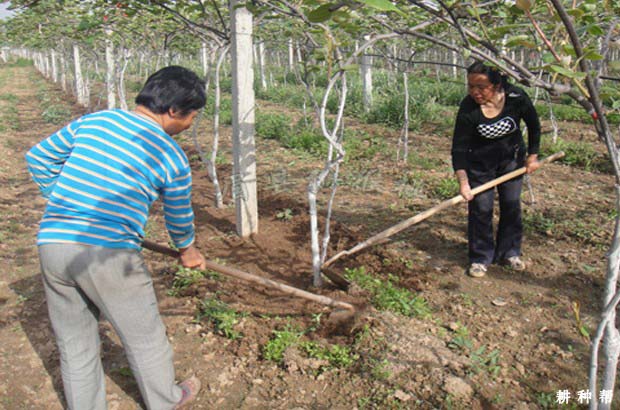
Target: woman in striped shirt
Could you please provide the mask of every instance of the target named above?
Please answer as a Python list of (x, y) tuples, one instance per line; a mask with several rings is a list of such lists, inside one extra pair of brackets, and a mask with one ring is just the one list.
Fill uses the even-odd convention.
[(31, 149), (26, 156), (30, 174), (48, 202), (40, 226), (37, 239), (49, 313), (61, 356), (61, 370), (67, 403), (70, 409), (106, 409), (104, 376), (101, 363), (98, 319), (101, 312), (119, 334), (146, 405), (150, 409), (167, 409), (178, 408), (193, 399), (200, 388), (199, 380), (193, 377), (180, 384), (175, 383), (172, 353), (158, 309), (151, 276), (140, 253), (150, 206), (159, 197), (163, 204), (166, 227), (172, 240), (181, 252), (180, 262), (184, 267), (205, 269), (205, 259), (195, 247), (194, 216), (191, 205), (191, 171), (187, 157), (172, 137), (190, 127), (193, 120), (206, 101), (204, 84), (194, 72), (178, 66), (169, 66), (150, 76), (137, 98), (135, 111), (108, 110), (85, 115), (53, 134)]

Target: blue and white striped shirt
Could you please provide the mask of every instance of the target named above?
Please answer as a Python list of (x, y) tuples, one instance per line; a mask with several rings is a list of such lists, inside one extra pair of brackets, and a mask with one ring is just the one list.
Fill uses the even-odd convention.
[(135, 113), (119, 110), (107, 110), (83, 116), (50, 136), (32, 148), (26, 155), (29, 171), (48, 202), (39, 230), (37, 244), (60, 243), (78, 243), (117, 248), (140, 248), (151, 204), (161, 196), (163, 203), (166, 227), (175, 245), (181, 249), (194, 243), (194, 216), (191, 204), (191, 171), (186, 155), (174, 140), (156, 123)]

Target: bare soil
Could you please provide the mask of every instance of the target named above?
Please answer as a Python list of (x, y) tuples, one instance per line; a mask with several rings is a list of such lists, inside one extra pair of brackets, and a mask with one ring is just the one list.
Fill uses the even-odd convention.
[[(613, 177), (560, 164), (549, 164), (531, 177), (536, 203), (524, 204), (526, 216), (541, 216), (524, 237), (525, 273), (493, 265), (485, 278), (473, 279), (466, 276), (466, 206), (455, 206), (396, 236), (392, 241), (338, 262), (332, 270), (343, 275), (346, 268), (361, 267), (385, 280), (390, 273), (404, 287), (427, 300), (432, 313), (427, 318), (410, 318), (374, 309), (367, 293), (354, 285), (347, 293), (328, 283), (319, 289), (312, 288), (309, 221), (305, 191), (309, 175), (322, 167), (322, 160), (281, 147), (276, 141), (257, 140), (260, 232), (245, 241), (236, 235), (235, 214), (230, 195), (230, 165), (217, 167), (226, 192), (224, 209), (215, 209), (211, 184), (188, 134), (180, 139), (192, 159), (194, 178), (194, 206), (198, 227), (197, 244), (207, 257), (251, 273), (364, 307), (363, 314), (343, 326), (328, 326), (329, 308), (231, 278), (205, 278), (171, 296), (176, 260), (145, 250), (156, 284), (160, 307), (174, 350), (178, 380), (194, 373), (203, 381), (204, 389), (193, 409), (312, 409), (399, 408), (526, 409), (553, 408), (557, 390), (570, 390), (572, 407), (577, 408), (577, 391), (587, 389), (589, 343), (578, 328), (595, 329), (606, 268), (605, 253), (612, 229)], [(47, 315), (35, 244), (36, 229), (45, 205), (26, 170), (23, 154), (33, 145), (59, 127), (43, 121), (36, 94), (40, 89), (65, 99), (75, 118), (83, 112), (57, 89), (43, 81), (30, 67), (0, 66), (0, 97), (15, 94), (17, 102), (0, 98), (2, 116), (0, 182), (0, 409), (62, 409), (64, 404), (57, 351)], [(411, 136), (414, 155), (436, 162), (436, 167), (405, 166), (394, 161), (398, 132), (381, 127), (358, 124), (351, 120), (347, 123), (383, 138), (389, 148), (367, 159), (345, 163), (335, 206), (330, 256), (441, 201), (404, 183), (402, 177), (420, 175), (427, 182), (448, 176), (449, 136), (431, 132)], [(264, 359), (264, 349), (274, 332), (287, 326), (306, 331), (305, 338), (326, 345), (350, 345), (357, 355), (351, 367), (331, 368), (291, 347), (280, 364)], [(109, 323), (103, 321), (101, 331), (109, 408), (120, 410), (141, 408), (142, 402), (119, 341)], [(208, 320), (195, 321), (200, 301), (214, 296), (245, 315), (234, 328), (243, 335), (237, 341), (226, 338)], [(585, 141), (602, 151), (589, 124), (561, 123), (563, 139)], [(155, 205), (148, 229), (149, 239), (167, 244), (160, 205)], [(230, 159), (230, 130), (223, 129), (223, 154)], [(203, 119), (199, 135), (211, 135), (210, 124)], [(262, 101), (259, 109), (291, 111)], [(17, 108), (18, 123), (6, 115), (8, 106)], [(328, 190), (323, 190), (320, 203), (325, 204)], [(284, 210), (290, 217), (277, 217)]]

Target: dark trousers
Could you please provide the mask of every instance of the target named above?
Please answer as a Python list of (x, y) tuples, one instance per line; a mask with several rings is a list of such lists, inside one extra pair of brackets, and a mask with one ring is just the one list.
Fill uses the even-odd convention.
[[(470, 263), (482, 263), (486, 265), (512, 257), (521, 255), (521, 244), (523, 228), (522, 223), (520, 198), (522, 187), (522, 176), (503, 183), (498, 186), (500, 215), (495, 245), (493, 238), (493, 216), (495, 189), (490, 189), (475, 196), (473, 200), (468, 203), (468, 229), (469, 257)], [(515, 155), (498, 163), (490, 168), (488, 162), (485, 167), (473, 167), (468, 170), (468, 179), (472, 189), (516, 169), (523, 164), (523, 160)]]

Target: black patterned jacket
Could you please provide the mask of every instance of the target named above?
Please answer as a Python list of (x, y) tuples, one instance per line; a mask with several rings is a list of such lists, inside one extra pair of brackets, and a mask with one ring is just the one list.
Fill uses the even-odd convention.
[(528, 138), (527, 153), (532, 154), (537, 154), (539, 150), (541, 130), (538, 116), (530, 99), (522, 89), (512, 85), (508, 85), (505, 90), (506, 98), (504, 109), (496, 117), (488, 118), (484, 116), (480, 107), (469, 95), (464, 98), (460, 105), (455, 125), (452, 148), (452, 163), (454, 170), (467, 169), (473, 166), (485, 168), (511, 157), (518, 160), (522, 165), (525, 155), (525, 145), (520, 127), (521, 119), (527, 124)]

